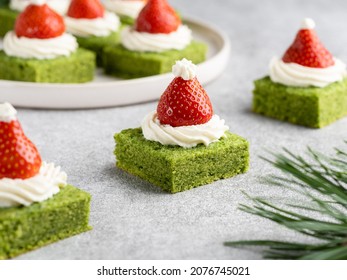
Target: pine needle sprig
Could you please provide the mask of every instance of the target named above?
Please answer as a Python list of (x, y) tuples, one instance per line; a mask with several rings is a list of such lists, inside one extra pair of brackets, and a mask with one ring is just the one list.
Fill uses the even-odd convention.
[(268, 219), (289, 229), (314, 238), (316, 242), (308, 243), (301, 243), (264, 240), (226, 242), (225, 246), (261, 246), (265, 247), (263, 254), (265, 258), (272, 259), (333, 259), (338, 260), (347, 259), (347, 152), (340, 149), (335, 149), (337, 155), (327, 156), (308, 148), (306, 159), (291, 152), (287, 149), (283, 149), (283, 154), (271, 153), (273, 159), (261, 158), (283, 172), (284, 176), (270, 176), (264, 181), (268, 184), (293, 191), (307, 201), (303, 203), (286, 203), (284, 207), (280, 207), (259, 197), (248, 197), (254, 204), (250, 206), (241, 203), (239, 210)]

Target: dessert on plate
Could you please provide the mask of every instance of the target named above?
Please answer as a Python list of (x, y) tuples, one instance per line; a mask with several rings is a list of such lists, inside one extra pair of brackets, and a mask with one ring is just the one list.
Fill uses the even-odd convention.
[(134, 24), (134, 22), (140, 12), (144, 6), (146, 4), (147, 0), (105, 0), (104, 3), (106, 9), (115, 13), (119, 16), (122, 22), (122, 23), (130, 25)]
[(197, 42), (192, 39), (192, 32), (188, 26), (182, 24), (181, 20), (172, 7), (168, 4), (166, 0), (149, 0), (139, 15), (134, 26), (129, 26), (124, 28), (121, 33), (121, 44), (114, 47), (105, 47), (103, 55), (103, 66), (107, 74), (118, 76), (125, 78), (132, 78), (150, 76), (170, 72), (171, 68), (175, 61), (184, 58), (190, 59), (195, 63), (199, 63), (205, 60), (207, 50), (207, 46), (203, 43)]
[(123, 130), (115, 135), (116, 146), (115, 151), (117, 167), (150, 182), (168, 192), (173, 193), (185, 191), (221, 179), (228, 178), (247, 171), (249, 166), (249, 146), (247, 140), (230, 132), (224, 121), (214, 114), (210, 99), (196, 77), (196, 66), (184, 58), (182, 61), (177, 61), (173, 68), (174, 78), (161, 97), (156, 110), (150, 113), (144, 118), (141, 128)]
[(3, 50), (0, 51), (0, 79), (22, 81), (46, 83), (81, 83), (90, 81), (94, 78), (95, 62), (95, 54), (91, 51), (79, 48), (75, 37), (69, 34), (65, 33), (65, 27), (63, 18), (55, 12), (49, 8), (47, 4), (42, 4), (42, 0), (35, 0), (17, 18), (14, 31), (11, 31), (6, 34), (3, 41)]
[(81, 47), (94, 51), (97, 56), (97, 64), (101, 66), (102, 59), (101, 57), (103, 48), (106, 46), (111, 46), (119, 44), (120, 34), (120, 19), (113, 13), (106, 11), (100, 1), (101, 0), (72, 0), (65, 18), (66, 27), (68, 32), (76, 36), (78, 42)]
[[(32, 0), (11, 0), (9, 1), (5, 0), (0, 2), (0, 37), (3, 37), (6, 33), (14, 28), (15, 21), (17, 16), (21, 12), (30, 4), (31, 4)], [(70, 2), (70, 0), (46, 0), (48, 6), (58, 13), (64, 15), (66, 12)]]
[(90, 195), (85, 192), (67, 184), (67, 174), (52, 163), (43, 162), (35, 145), (26, 137), (16, 116), (16, 110), (8, 103), (1, 103), (0, 108), (0, 228), (0, 259), (7, 259), (74, 235), (84, 232), (92, 228), (88, 225), (90, 208)]
[(297, 124), (314, 128), (318, 128), (323, 127), (347, 115), (347, 76), (346, 65), (338, 59), (332, 56), (320, 41), (314, 29), (316, 25), (312, 19), (305, 19), (293, 43), (281, 58), (274, 57), (270, 63), (270, 75), (259, 80), (255, 81), (255, 88), (253, 92), (253, 110), (258, 113), (281, 120)]

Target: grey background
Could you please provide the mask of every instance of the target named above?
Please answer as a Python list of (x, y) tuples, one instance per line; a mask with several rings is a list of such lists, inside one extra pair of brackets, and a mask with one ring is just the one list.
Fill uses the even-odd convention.
[(273, 168), (258, 158), (268, 148), (275, 150), (285, 147), (299, 153), (309, 145), (323, 152), (331, 152), (333, 146), (342, 146), (343, 139), (347, 139), (347, 117), (321, 130), (310, 129), (283, 123), (250, 113), (252, 81), (267, 74), (269, 61), (273, 55), (282, 55), (293, 39), (303, 17), (312, 17), (317, 22), (317, 31), (321, 39), (335, 56), (347, 62), (347, 4), (346, 0), (334, 1), (301, 0), (289, 1), (251, 1), (201, 0), (197, 1), (171, 0), (172, 4), (185, 15), (197, 17), (216, 24), (229, 35), (232, 43), (232, 54), (229, 65), (222, 77), (206, 87), (214, 105), (215, 112), (226, 120), (232, 131), (247, 138), (251, 145), (251, 169), (247, 174), (174, 195), (164, 193), (155, 187), (115, 168), (113, 134), (125, 128), (137, 127), (144, 116), (156, 107), (156, 102), (112, 109), (68, 111), (19, 110), (19, 116), (27, 134), (37, 145), (44, 159), (61, 165), (68, 174), (70, 183), (91, 193), (93, 197), (90, 222), (94, 229), (89, 232), (51, 245), (24, 255), (19, 259), (257, 259), (262, 257), (257, 250), (238, 250), (223, 246), (223, 241), (256, 238), (295, 240), (302, 241), (306, 238), (267, 221), (244, 213), (237, 209), (239, 203), (248, 203), (241, 190), (253, 196), (262, 196), (281, 203), (289, 199), (296, 200), (301, 199), (280, 188), (271, 188), (258, 182), (261, 176), (276, 172)]

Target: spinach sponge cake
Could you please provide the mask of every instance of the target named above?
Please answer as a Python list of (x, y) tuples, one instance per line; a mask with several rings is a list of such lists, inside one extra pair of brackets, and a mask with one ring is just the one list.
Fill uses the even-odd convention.
[[(0, 259), (8, 259), (49, 244), (92, 229), (89, 225), (90, 200), (91, 198), (89, 194), (70, 185), (66, 185), (60, 192), (51, 198), (39, 203), (35, 203), (29, 206), (21, 206), (2, 208), (0, 206)], [(1, 181), (0, 183), (0, 191), (1, 189)]]
[(201, 185), (205, 185), (217, 180), (232, 177), (236, 175), (247, 171), (249, 158), (248, 142), (240, 136), (226, 132), (226, 135), (218, 141), (207, 146), (200, 144), (193, 148), (186, 149), (179, 146), (163, 145), (158, 142), (149, 141), (144, 138), (142, 130), (139, 128), (125, 130), (120, 133), (115, 135), (115, 140), (117, 144), (115, 152), (117, 159), (117, 166), (124, 170), (156, 185), (168, 192), (175, 193), (185, 191)]
[(25, 135), (16, 117), (16, 110), (8, 103), (2, 103), (0, 107), (0, 148), (0, 259), (7, 259), (54, 242), (91, 229), (89, 225), (90, 201), (90, 195), (85, 192), (67, 184), (67, 174), (52, 163), (43, 162), (37, 148)]
[(347, 115), (347, 76), (346, 65), (338, 59), (332, 56), (319, 40), (314, 30), (315, 24), (312, 19), (305, 19), (293, 43), (289, 48), (281, 59), (274, 57), (270, 63), (270, 76), (259, 80), (255, 81), (255, 88), (253, 92), (253, 111), (267, 116), (297, 124), (314, 128), (320, 128), (330, 124), (339, 119)]
[(199, 63), (204, 61), (206, 57), (207, 47), (205, 44), (193, 41), (183, 50), (169, 50), (162, 52), (136, 52), (128, 50), (123, 45), (105, 47), (103, 51), (103, 61), (102, 63), (106, 74), (124, 78), (137, 78), (161, 74), (170, 72), (173, 63), (177, 60), (187, 57), (194, 63)]
[(202, 62), (206, 59), (207, 47), (204, 43), (193, 41), (192, 32), (187, 25), (182, 24), (181, 19), (171, 6), (164, 0), (149, 0), (138, 16), (134, 25), (125, 27), (121, 33), (120, 45), (112, 47), (108, 46), (104, 48), (103, 57), (103, 66), (106, 74), (118, 76), (125, 78), (135, 78), (156, 75), (170, 72), (172, 66), (176, 60), (180, 60), (186, 58), (192, 61), (196, 64)]
[(93, 80), (95, 67), (95, 54), (91, 51), (79, 48), (68, 57), (60, 56), (54, 59), (47, 59), (41, 60), (33, 58), (25, 59), (6, 55), (4, 51), (0, 51), (0, 79), (8, 80), (32, 82), (43, 83), (84, 83)]
[(273, 83), (269, 76), (256, 81), (255, 84), (253, 103), (253, 111), (262, 114), (281, 120), (314, 128), (321, 128), (347, 115), (347, 79), (343, 79), (342, 81), (333, 83), (323, 88), (317, 87), (290, 87), (277, 83)]
[(115, 136), (116, 145), (115, 152), (118, 167), (158, 186), (167, 192), (174, 193), (185, 191), (199, 186), (208, 184), (216, 180), (227, 178), (246, 172), (249, 167), (249, 144), (244, 138), (229, 132), (224, 120), (220, 119), (218, 115), (214, 114), (212, 106), (207, 94), (197, 79), (195, 74), (196, 66), (189, 61), (184, 59), (177, 62), (173, 69), (175, 78), (165, 91), (160, 100), (156, 111), (152, 112), (145, 117), (140, 128), (123, 130)]

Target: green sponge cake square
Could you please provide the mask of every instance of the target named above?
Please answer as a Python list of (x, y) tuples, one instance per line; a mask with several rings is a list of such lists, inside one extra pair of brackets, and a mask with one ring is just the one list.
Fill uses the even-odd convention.
[(89, 194), (72, 186), (67, 186), (52, 198), (40, 203), (35, 203), (27, 207), (0, 208), (0, 259), (7, 259), (74, 235), (90, 230), (92, 228), (88, 225), (90, 209), (90, 200), (91, 198)]
[(167, 146), (153, 141), (149, 141), (145, 139), (140, 128), (135, 129), (127, 129), (115, 135), (116, 146), (115, 153), (117, 160), (116, 165), (120, 168), (130, 173), (150, 182), (168, 192), (175, 193), (185, 191), (195, 187), (207, 184), (220, 179), (232, 177), (238, 174), (246, 172), (249, 167), (249, 146), (247, 141), (240, 136), (227, 132), (226, 137), (222, 138), (217, 142), (213, 143), (208, 146), (200, 145), (188, 149), (177, 146)]
[(98, 66), (102, 66), (102, 56), (103, 48), (106, 46), (113, 46), (119, 44), (120, 40), (120, 33), (119, 31), (117, 32), (112, 32), (110, 35), (102, 37), (93, 36), (87, 37), (80, 37), (76, 36), (79, 46), (83, 48), (88, 49), (96, 53), (97, 64)]
[(206, 58), (207, 47), (205, 44), (198, 42), (193, 42), (183, 50), (170, 50), (162, 53), (146, 52), (137, 52), (128, 50), (121, 45), (114, 47), (105, 47), (103, 57), (103, 66), (107, 74), (109, 74), (125, 78), (135, 78), (156, 75), (166, 73), (171, 71), (172, 65), (174, 65), (175, 61), (185, 58), (189, 59), (195, 64), (203, 62)]
[(11, 10), (8, 6), (1, 6), (1, 3), (0, 5), (0, 37), (4, 37), (5, 34), (9, 31), (14, 29), (14, 27), (17, 16), (19, 13), (16, 11)]
[(84, 83), (93, 80), (95, 67), (95, 55), (93, 52), (79, 48), (78, 50), (67, 57), (63, 56), (53, 59), (37, 60), (39, 59), (26, 59), (7, 56), (3, 51), (0, 51), (0, 79), (43, 83)]
[(121, 23), (127, 25), (132, 25), (130, 26), (134, 25), (135, 21), (135, 19), (129, 16), (123, 15), (119, 15), (119, 17), (121, 21)]
[(304, 88), (296, 87), (291, 87), (272, 82), (269, 76), (265, 78), (255, 81), (255, 88), (253, 92), (253, 108), (254, 112), (258, 113), (281, 120), (297, 124), (314, 128), (321, 128), (347, 115), (347, 79), (329, 85), (323, 88), (313, 87)]

